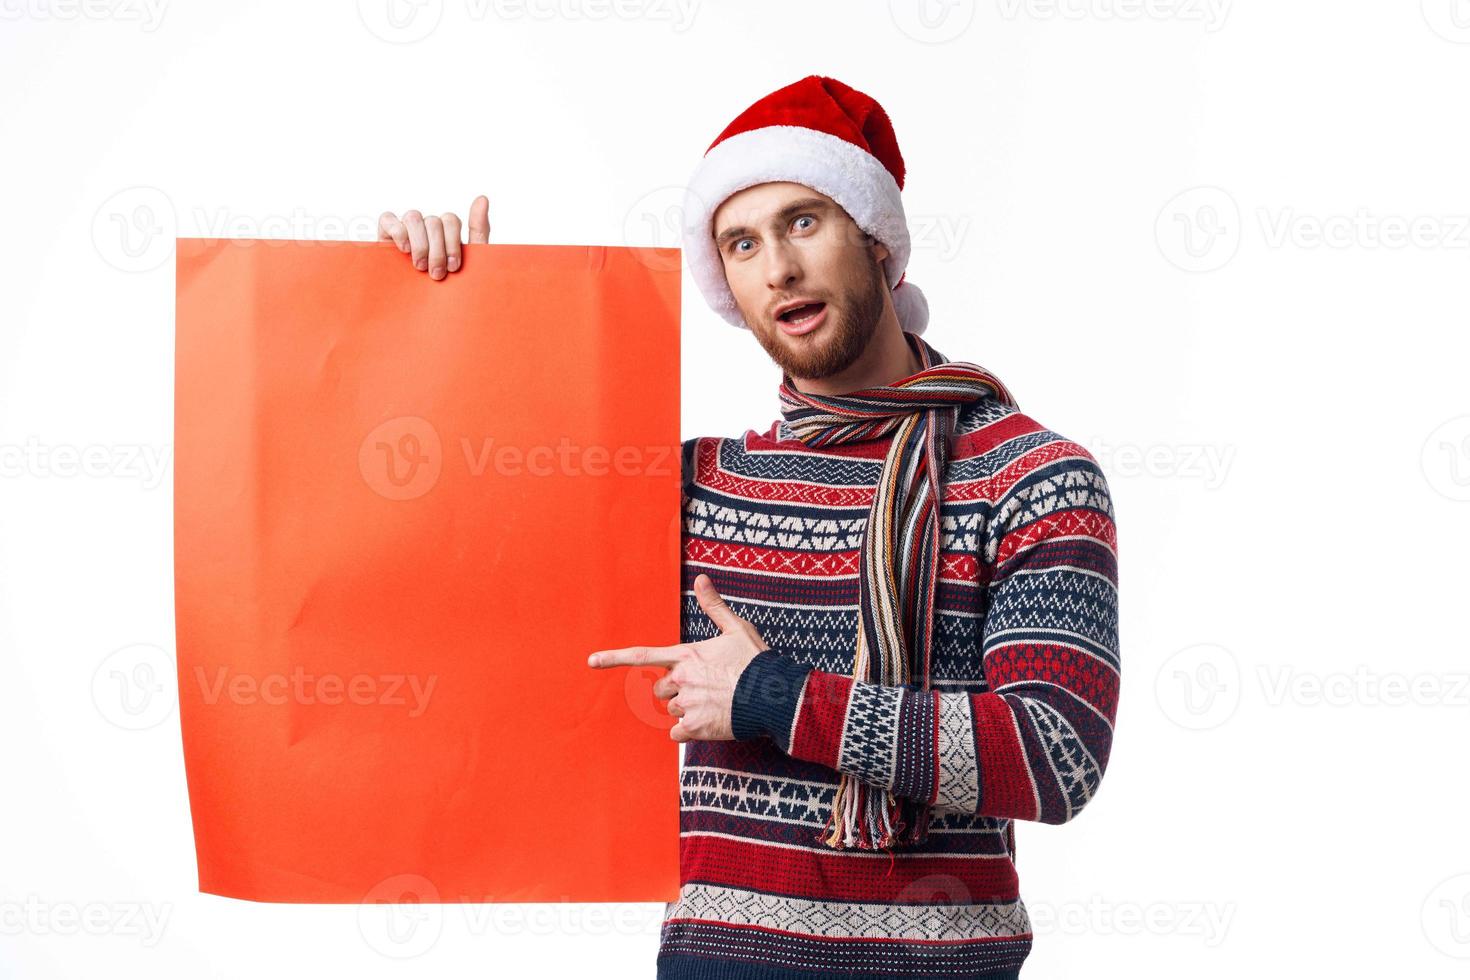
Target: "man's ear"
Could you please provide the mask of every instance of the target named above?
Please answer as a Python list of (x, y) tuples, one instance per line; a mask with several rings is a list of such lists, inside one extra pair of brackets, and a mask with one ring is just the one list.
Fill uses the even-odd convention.
[(880, 263), (887, 259), (891, 254), (884, 244), (871, 235), (865, 235), (866, 238), (873, 252), (875, 261)]

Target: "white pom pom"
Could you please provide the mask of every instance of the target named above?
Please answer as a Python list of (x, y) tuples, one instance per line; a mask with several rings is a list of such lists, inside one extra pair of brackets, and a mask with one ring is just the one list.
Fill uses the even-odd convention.
[(905, 278), (892, 292), (892, 299), (897, 317), (903, 330), (918, 335), (922, 335), (928, 322), (929, 311), (927, 300), (922, 292), (910, 281)]

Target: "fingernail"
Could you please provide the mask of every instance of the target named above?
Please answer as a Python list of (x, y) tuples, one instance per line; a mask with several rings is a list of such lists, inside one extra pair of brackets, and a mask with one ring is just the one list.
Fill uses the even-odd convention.
[(459, 261), (458, 257), (450, 256), (447, 261), (448, 268), (451, 272), (456, 271), (459, 267)]
[(415, 260), (415, 266), (418, 270), (423, 271), (427, 268), (427, 263), (425, 259)]
[(589, 666), (598, 666), (600, 662), (598, 655), (594, 654), (589, 656), (588, 661)]

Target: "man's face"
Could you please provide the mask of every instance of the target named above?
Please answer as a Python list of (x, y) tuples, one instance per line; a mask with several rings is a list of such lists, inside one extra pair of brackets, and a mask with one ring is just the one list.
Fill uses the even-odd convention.
[[(839, 373), (858, 361), (878, 325), (889, 292), (880, 262), (888, 256), (887, 248), (864, 234), (841, 207), (825, 195), (795, 182), (769, 182), (744, 189), (728, 198), (714, 214), (713, 230), (729, 287), (745, 320), (769, 355), (792, 379), (820, 379)], [(802, 320), (813, 308), (800, 309), (794, 314), (778, 318), (777, 313), (793, 302), (815, 301), (817, 313)]]

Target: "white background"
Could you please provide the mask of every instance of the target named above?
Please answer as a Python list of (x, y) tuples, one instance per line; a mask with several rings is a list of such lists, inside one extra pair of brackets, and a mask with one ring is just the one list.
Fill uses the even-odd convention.
[[(1465, 831), (1469, 660), (1464, 622), (1470, 494), (1467, 286), (1470, 281), (1470, 2), (1253, 0), (896, 0), (872, 3), (628, 0), (616, 7), (564, 0), (426, 0), (321, 4), (0, 0), (0, 275), (0, 649), (0, 977), (652, 976), (662, 906), (537, 906), (447, 905), (424, 908), (412, 950), (395, 946), (353, 906), (273, 906), (198, 894), (176, 712), (167, 675), (173, 648), (171, 500), (173, 235), (370, 239), (380, 210), (464, 211), (477, 192), (491, 197), (492, 242), (677, 245), (676, 192), (714, 136), (752, 100), (807, 73), (830, 74), (876, 97), (892, 115), (909, 169), (905, 197), (916, 243), (909, 276), (931, 300), (930, 343), (1001, 376), (1030, 416), (1092, 449), (1110, 477), (1120, 534), (1123, 688), (1113, 759), (1096, 802), (1072, 825), (1018, 825), (1021, 889), (1037, 928), (1026, 977), (1464, 976), (1470, 965), (1470, 848)], [(736, 434), (776, 420), (778, 372), (751, 337), (710, 313), (685, 273), (683, 434)], [(137, 690), (120, 692), (105, 679), (122, 664)]]

